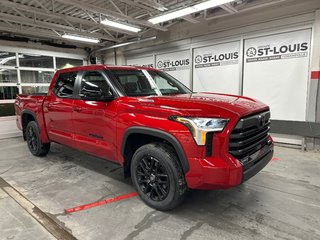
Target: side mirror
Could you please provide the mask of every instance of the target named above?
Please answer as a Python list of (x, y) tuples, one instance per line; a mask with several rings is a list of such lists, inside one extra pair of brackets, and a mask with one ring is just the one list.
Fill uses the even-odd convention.
[(85, 85), (80, 91), (79, 97), (80, 96), (82, 100), (93, 101), (104, 101), (108, 102), (113, 100), (114, 98), (114, 97), (111, 92), (108, 92), (108, 94), (104, 93), (103, 92), (99, 87), (92, 85)]

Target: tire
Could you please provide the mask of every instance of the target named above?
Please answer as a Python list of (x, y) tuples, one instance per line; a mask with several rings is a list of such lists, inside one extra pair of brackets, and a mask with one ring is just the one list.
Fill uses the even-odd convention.
[(42, 143), (40, 136), (40, 131), (38, 126), (36, 122), (34, 121), (30, 121), (27, 125), (25, 132), (27, 144), (30, 151), (34, 156), (43, 156), (47, 155), (50, 149), (50, 143)]
[(168, 145), (161, 143), (152, 143), (140, 147), (134, 154), (132, 160), (130, 169), (133, 183), (141, 199), (149, 206), (157, 210), (164, 211), (173, 209), (181, 203), (187, 191), (187, 187), (182, 169), (179, 164), (175, 151)]

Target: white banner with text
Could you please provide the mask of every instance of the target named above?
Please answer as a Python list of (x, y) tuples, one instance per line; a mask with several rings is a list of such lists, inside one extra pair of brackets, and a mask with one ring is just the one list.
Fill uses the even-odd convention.
[(191, 83), (190, 78), (191, 58), (189, 50), (183, 50), (185, 51), (180, 51), (162, 54), (156, 55), (156, 68), (166, 72), (181, 82), (188, 87), (190, 87)]
[(243, 95), (255, 98), (269, 105), (271, 109), (272, 119), (300, 121), (305, 121), (306, 115), (307, 88), (308, 84), (311, 33), (311, 29), (302, 30), (254, 38), (245, 40), (245, 47)]
[(240, 92), (239, 66), (240, 48), (240, 41), (236, 41), (209, 46), (194, 49), (193, 80), (193, 91), (207, 91), (219, 93), (239, 94)]

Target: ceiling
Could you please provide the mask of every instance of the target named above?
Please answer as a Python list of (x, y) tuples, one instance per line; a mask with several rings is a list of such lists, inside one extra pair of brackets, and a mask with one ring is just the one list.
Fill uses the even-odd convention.
[[(191, 22), (190, 24), (198, 23), (202, 21), (209, 21), (213, 19), (257, 8), (261, 8), (267, 5), (276, 4), (286, 0), (237, 0), (229, 4), (225, 4), (215, 8), (206, 10), (184, 17), (159, 24), (154, 25), (147, 20), (152, 17), (181, 8), (203, 2), (203, 0), (95, 0), (0, 0), (0, 36), (9, 38), (22, 37), (26, 37), (36, 40), (42, 40), (49, 41), (53, 43), (78, 44), (76, 42), (62, 38), (61, 35), (67, 33), (90, 37), (100, 38), (101, 42), (96, 46), (107, 46), (143, 38), (155, 35), (159, 31), (168, 31), (172, 25), (178, 24), (183, 21)], [(103, 19), (107, 19), (140, 27), (142, 31), (135, 33), (106, 26), (100, 23)]]

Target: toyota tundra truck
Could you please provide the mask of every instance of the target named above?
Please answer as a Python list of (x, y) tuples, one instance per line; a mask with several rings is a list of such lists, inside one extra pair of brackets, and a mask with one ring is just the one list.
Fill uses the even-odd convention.
[(189, 189), (226, 189), (239, 185), (253, 176), (266, 166), (273, 156), (273, 140), (269, 134), (270, 124), (270, 111), (268, 106), (256, 100), (241, 96), (212, 93), (199, 93), (193, 92), (181, 83), (166, 73), (152, 68), (124, 66), (91, 65), (58, 70), (54, 75), (47, 94), (18, 95), (15, 101), (16, 120), (31, 153), (36, 156), (45, 156), (49, 151), (51, 143), (58, 143), (116, 163), (122, 166), (125, 176), (131, 176), (133, 184), (142, 200), (149, 206), (162, 211), (173, 209), (181, 202)]

